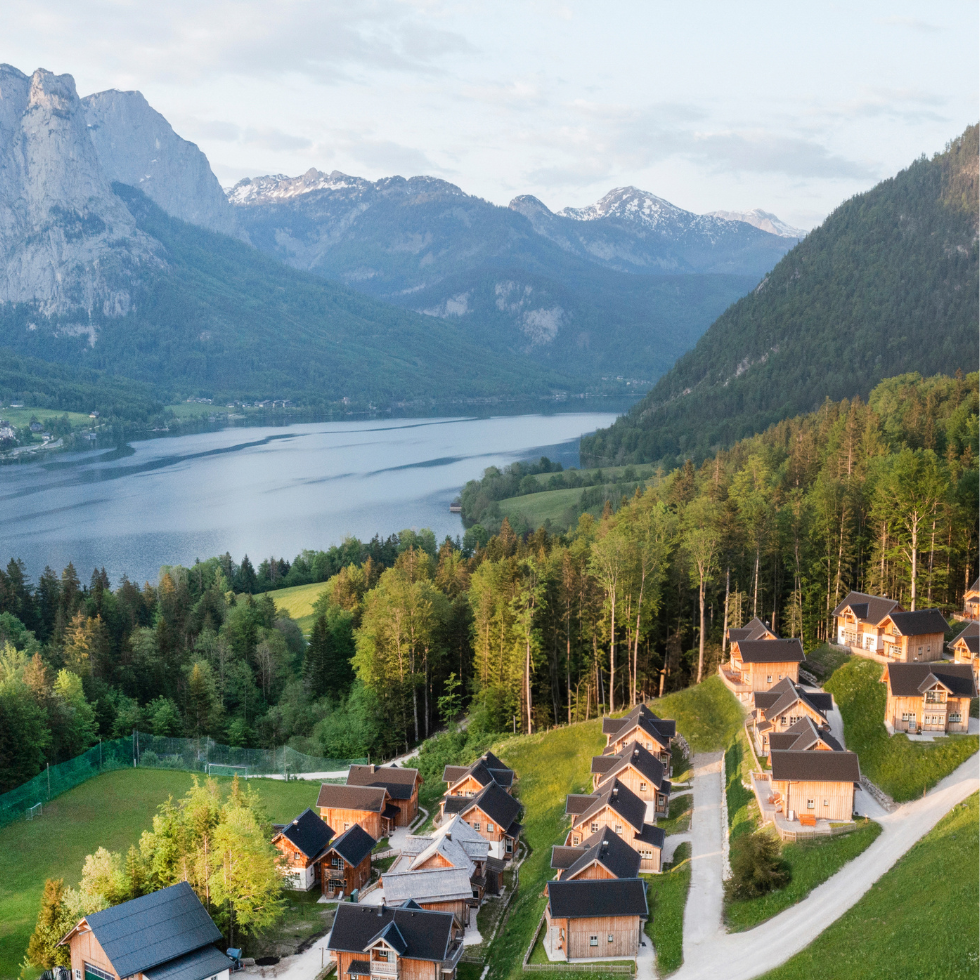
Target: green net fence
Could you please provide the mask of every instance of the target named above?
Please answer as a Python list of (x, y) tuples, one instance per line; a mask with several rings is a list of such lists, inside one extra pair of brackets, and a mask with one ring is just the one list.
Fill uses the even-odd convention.
[(270, 749), (250, 748), (221, 745), (208, 738), (195, 739), (157, 736), (135, 731), (132, 736), (103, 742), (71, 760), (50, 766), (29, 781), (0, 796), (0, 827), (27, 816), (28, 811), (39, 803), (43, 805), (68, 790), (104, 772), (133, 767), (179, 770), (224, 775), (284, 777), (303, 774), (342, 775), (351, 765), (366, 763), (367, 759), (334, 759), (310, 756), (286, 746)]

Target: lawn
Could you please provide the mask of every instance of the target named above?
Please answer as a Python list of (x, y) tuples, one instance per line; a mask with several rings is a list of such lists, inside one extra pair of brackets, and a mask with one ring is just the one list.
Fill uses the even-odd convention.
[(683, 917), (691, 878), (690, 843), (684, 842), (676, 850), (671, 864), (667, 866), (662, 874), (654, 876), (643, 876), (647, 883), (647, 898), (650, 915), (645, 927), (646, 934), (653, 943), (656, 954), (658, 973), (663, 976), (679, 968), (683, 961)]
[[(163, 770), (127, 769), (101, 775), (59, 796), (47, 805), (41, 818), (33, 822), (18, 821), (0, 830), (0, 977), (16, 977), (34, 924), (46, 877), (63, 877), (68, 884), (77, 885), (85, 856), (101, 846), (113, 851), (124, 851), (150, 826), (157, 807), (169, 795), (182, 796), (191, 785), (191, 773)], [(261, 792), (272, 821), (284, 823), (315, 802), (318, 783), (299, 781), (256, 780), (248, 781)]]
[(819, 679), (825, 679), (851, 659), (851, 654), (837, 647), (825, 644), (806, 655), (806, 661), (803, 667)]
[(671, 782), (675, 785), (683, 783), (688, 783), (692, 777), (692, 770), (690, 761), (684, 753), (679, 745), (675, 744), (671, 746), (672, 770)]
[(46, 428), (53, 420), (62, 418), (66, 413), (73, 428), (87, 427), (98, 423), (86, 414), (74, 412), (65, 412), (48, 408), (42, 409), (29, 407), (15, 409), (8, 407), (0, 408), (0, 418), (8, 421), (17, 428), (22, 428), (28, 425), (32, 417), (36, 417), (39, 422)]
[(727, 803), (730, 844), (740, 836), (755, 831), (759, 824), (760, 816), (754, 793), (743, 784), (743, 779), (748, 783), (752, 757), (744, 729), (739, 729), (737, 736), (726, 751), (725, 758), (726, 798)]
[(669, 817), (657, 820), (657, 826), (663, 829), (666, 835), (685, 833), (690, 827), (691, 813), (693, 806), (693, 794), (689, 793), (682, 796), (670, 798), (669, 807)]
[(717, 676), (711, 676), (698, 685), (649, 702), (649, 706), (659, 717), (676, 720), (678, 732), (682, 734), (694, 752), (711, 752), (725, 750), (742, 727), (744, 714), (741, 704)]
[(929, 742), (912, 742), (903, 734), (889, 737), (883, 723), (886, 700), (886, 686), (879, 681), (884, 667), (877, 662), (855, 657), (836, 670), (823, 687), (833, 695), (842, 715), (847, 748), (858, 753), (862, 774), (899, 802), (917, 798), (979, 750), (980, 740), (977, 736), (955, 735)]
[(313, 605), (326, 589), (326, 582), (318, 582), (274, 591), (270, 593), (275, 603), (277, 610), (287, 613), (292, 619), (296, 621), (305, 634), (312, 630), (313, 620)]
[(547, 491), (504, 499), (499, 502), (500, 513), (512, 521), (518, 515), (523, 515), (526, 519), (529, 527), (539, 527), (548, 519), (556, 523), (560, 523), (569, 507), (578, 506), (583, 491), (582, 488), (568, 488), (557, 490)]
[(872, 821), (865, 821), (858, 829), (850, 833), (834, 837), (827, 837), (783, 845), (782, 858), (789, 867), (791, 879), (786, 887), (755, 899), (731, 902), (726, 901), (725, 916), (730, 931), (742, 931), (753, 927), (769, 919), (805, 898), (814, 888), (821, 884), (865, 850), (881, 832), (881, 826)]
[(980, 823), (978, 819), (978, 798), (976, 794), (955, 808), (876, 883), (859, 902), (798, 955), (765, 976), (764, 980), (871, 980), (900, 977), (906, 980), (976, 980), (980, 963), (977, 912), (980, 896), (977, 869), (980, 858)]

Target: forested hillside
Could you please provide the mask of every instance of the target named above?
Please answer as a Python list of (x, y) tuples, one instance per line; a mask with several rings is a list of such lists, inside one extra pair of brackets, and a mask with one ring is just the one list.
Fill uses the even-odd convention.
[[(635, 491), (558, 535), (544, 528), (518, 536), (506, 520), (470, 528), (464, 541), (437, 543), (431, 532), (412, 533), (283, 558), (237, 564), (227, 555), (187, 567), (164, 568), (156, 585), (121, 582), (113, 592), (105, 573), (96, 569), (85, 587), (73, 566), (30, 583), (15, 561), (0, 578), (0, 791), (104, 739), (140, 729), (163, 735), (211, 736), (223, 744), (280, 746), (331, 757), (392, 756), (469, 702), (472, 733), (537, 729), (558, 721), (584, 719), (646, 693), (680, 689), (715, 667), (725, 627), (762, 615), (781, 635), (802, 637), (808, 650), (829, 635), (830, 611), (850, 589), (886, 593), (905, 604), (956, 609), (976, 574), (978, 551), (978, 374), (963, 378), (902, 376), (879, 384), (869, 399), (828, 403), (815, 413), (786, 421), (702, 463), (638, 478)], [(324, 582), (308, 640), (276, 602), (276, 588)], [(489, 474), (487, 484), (521, 487), (530, 474)]]
[(610, 428), (582, 440), (583, 459), (589, 465), (664, 460), (669, 466), (689, 458), (699, 463), (712, 452), (790, 416), (817, 408), (824, 399), (865, 398), (880, 380), (911, 370), (927, 374), (974, 369), (978, 359), (978, 251), (977, 246), (978, 126), (972, 127), (931, 160), (922, 158), (896, 176), (843, 204), (779, 262), (753, 293), (733, 304), (639, 404)]

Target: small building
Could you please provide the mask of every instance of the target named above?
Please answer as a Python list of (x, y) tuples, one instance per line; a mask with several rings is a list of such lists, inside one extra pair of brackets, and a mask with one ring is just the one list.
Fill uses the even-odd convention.
[(672, 783), (666, 778), (666, 768), (660, 759), (637, 742), (631, 742), (618, 755), (605, 755), (593, 757), (592, 762), (593, 786), (598, 790), (605, 781), (611, 778), (617, 779), (645, 802), (650, 804), (651, 816), (654, 820), (658, 817), (667, 817)]
[(557, 871), (557, 880), (572, 880), (626, 878), (637, 878), (640, 872), (641, 859), (639, 853), (627, 844), (606, 825), (578, 846), (568, 846), (556, 845), (552, 847), (551, 868)]
[(963, 614), (966, 619), (974, 621), (980, 620), (980, 577), (964, 592), (964, 610)]
[(726, 634), (729, 643), (740, 641), (768, 640), (777, 639), (776, 635), (759, 617), (755, 617), (743, 627), (729, 627)]
[(452, 914), (424, 910), (416, 903), (407, 901), (399, 906), (367, 906), (343, 903), (338, 906), (327, 944), (336, 966), (336, 976), (339, 980), (376, 977), (407, 980), (455, 980), (457, 966), (463, 951), (461, 930)]
[(607, 739), (607, 744), (603, 751), (603, 755), (616, 755), (623, 751), (629, 744), (635, 742), (657, 757), (665, 768), (668, 778), (671, 772), (671, 743), (676, 734), (676, 721), (660, 718), (644, 704), (639, 704), (621, 718), (603, 718), (603, 733)]
[(836, 620), (836, 640), (839, 645), (850, 648), (853, 653), (882, 655), (883, 651), (883, 635), (880, 623), (889, 613), (902, 611), (900, 604), (895, 600), (853, 591), (833, 610), (832, 615)]
[(765, 754), (769, 752), (771, 734), (779, 732), (785, 732), (803, 718), (810, 718), (819, 729), (830, 730), (828, 714), (833, 708), (833, 697), (828, 693), (806, 690), (787, 677), (767, 691), (758, 691), (753, 694), (753, 706), (750, 716), (752, 720), (757, 750)]
[(424, 909), (452, 914), (462, 930), (470, 923), (470, 905), (476, 906), (479, 902), (473, 897), (469, 872), (464, 868), (445, 866), (402, 872), (387, 871), (381, 876), (385, 902), (396, 906), (410, 899)]
[(443, 780), (447, 785), (447, 796), (474, 796), (487, 786), (490, 782), (494, 782), (507, 792), (511, 794), (515, 775), (514, 771), (508, 767), (491, 752), (488, 752), (469, 766), (445, 766)]
[(748, 702), (755, 692), (767, 691), (787, 678), (795, 685), (799, 680), (799, 667), (805, 660), (802, 644), (798, 638), (786, 639), (736, 640), (731, 643), (729, 664), (721, 669), (722, 681), (744, 702)]
[(916, 733), (966, 733), (969, 729), (970, 699), (977, 697), (977, 683), (972, 665), (943, 662), (935, 663), (896, 663), (885, 665), (881, 680), (888, 685), (884, 723), (892, 734), (899, 732)]
[(418, 814), (418, 793), (423, 780), (417, 769), (392, 766), (352, 765), (348, 771), (347, 786), (367, 786), (385, 789), (388, 793), (390, 803), (399, 810), (394, 822), (395, 827), (409, 826)]
[(927, 609), (913, 612), (893, 612), (884, 617), (880, 624), (882, 631), (882, 655), (890, 661), (908, 663), (937, 661), (942, 659), (945, 636), (948, 624), (938, 609)]
[(228, 980), (233, 962), (213, 945), (223, 937), (189, 884), (183, 882), (84, 917), (58, 944), (69, 946), (73, 980)]
[(473, 797), (459, 796), (443, 797), (441, 820), (457, 815), (490, 843), (490, 855), (501, 860), (510, 860), (514, 853), (522, 828), (517, 819), (520, 813), (520, 803), (493, 780), (483, 790)]
[(607, 827), (640, 854), (642, 870), (649, 873), (660, 873), (662, 851), (665, 839), (665, 831), (646, 821), (646, 803), (614, 777), (604, 782), (599, 790), (591, 794), (569, 794), (566, 800), (566, 814), (571, 816), (572, 824), (565, 841), (566, 846), (579, 847), (587, 839)]
[(648, 916), (645, 883), (639, 878), (626, 879), (550, 881), (547, 886), (548, 900), (545, 911), (545, 941), (552, 956), (571, 961), (611, 957), (633, 958), (637, 956), (645, 920)]
[(373, 837), (357, 824), (354, 824), (333, 841), (326, 851), (321, 862), (322, 895), (329, 898), (338, 898), (345, 895), (351, 896), (355, 890), (363, 890), (371, 880), (371, 855), (376, 842)]
[(844, 751), (844, 746), (825, 728), (817, 726), (811, 717), (804, 716), (784, 731), (772, 732), (768, 737), (768, 762), (771, 768), (771, 753), (775, 750), (820, 751)]
[(973, 668), (975, 681), (980, 675), (980, 623), (971, 620), (954, 639), (947, 644), (947, 648), (953, 655), (954, 662), (960, 664), (970, 664)]
[(272, 843), (281, 854), (281, 869), (289, 888), (308, 891), (320, 882), (322, 859), (335, 832), (311, 809), (307, 809), (287, 825), (273, 825), (274, 833)]
[(809, 819), (838, 822), (852, 821), (854, 809), (854, 792), (861, 779), (857, 753), (848, 751), (774, 750), (770, 752), (771, 768), (771, 779), (776, 807), (789, 821), (804, 816)]
[(400, 811), (390, 800), (387, 790), (382, 787), (364, 787), (322, 783), (317, 802), (322, 819), (337, 832), (342, 832), (357, 824), (377, 841), (390, 834)]

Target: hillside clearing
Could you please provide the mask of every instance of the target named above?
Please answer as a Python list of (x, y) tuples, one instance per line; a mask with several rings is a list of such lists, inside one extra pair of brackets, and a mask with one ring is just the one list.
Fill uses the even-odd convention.
[(270, 593), (276, 606), (277, 611), (284, 612), (298, 624), (304, 633), (309, 633), (313, 624), (313, 607), (316, 601), (326, 589), (328, 583), (322, 582), (317, 582), (274, 591)]

